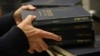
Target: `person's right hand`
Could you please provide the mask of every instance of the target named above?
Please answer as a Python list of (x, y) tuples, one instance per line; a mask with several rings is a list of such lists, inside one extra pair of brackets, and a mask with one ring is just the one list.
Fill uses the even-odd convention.
[(44, 51), (48, 49), (48, 45), (43, 41), (44, 37), (46, 39), (52, 39), (56, 41), (61, 41), (61, 37), (57, 35), (50, 32), (45, 31), (41, 29), (39, 29), (33, 26), (32, 23), (36, 18), (36, 16), (35, 16), (30, 15), (26, 17), (26, 19), (21, 22), (18, 26), (26, 35), (27, 38), (29, 42), (30, 47), (29, 48), (28, 52), (33, 53), (34, 53), (34, 50), (38, 52), (40, 52)]

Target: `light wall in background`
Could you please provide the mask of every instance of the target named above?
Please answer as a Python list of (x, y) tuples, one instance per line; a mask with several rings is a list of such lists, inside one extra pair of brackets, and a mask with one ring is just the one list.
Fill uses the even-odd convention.
[(90, 0), (82, 0), (83, 7), (88, 11), (90, 10)]

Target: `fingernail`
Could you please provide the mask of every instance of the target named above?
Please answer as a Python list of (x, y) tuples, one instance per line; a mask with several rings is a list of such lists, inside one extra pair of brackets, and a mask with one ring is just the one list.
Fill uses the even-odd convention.
[(36, 16), (32, 16), (32, 20), (36, 19)]
[(36, 18), (36, 16), (32, 16), (35, 18)]
[(36, 10), (36, 7), (34, 7), (32, 8)]
[(58, 41), (61, 41), (62, 39), (62, 37), (58, 37)]

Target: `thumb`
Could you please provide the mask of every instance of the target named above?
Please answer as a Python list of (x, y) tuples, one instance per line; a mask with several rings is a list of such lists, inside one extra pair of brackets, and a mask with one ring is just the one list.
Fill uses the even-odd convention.
[(33, 21), (35, 21), (36, 17), (37, 16), (29, 15), (28, 15), (24, 21), (26, 24), (32, 24)]

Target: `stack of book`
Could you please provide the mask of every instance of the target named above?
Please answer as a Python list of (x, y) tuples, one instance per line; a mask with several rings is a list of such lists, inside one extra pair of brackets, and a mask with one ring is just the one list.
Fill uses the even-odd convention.
[[(23, 20), (25, 19), (27, 15), (36, 15), (37, 17), (36, 21), (33, 22), (33, 26), (34, 26), (41, 29), (51, 32), (53, 32), (54, 33), (62, 36), (62, 40), (61, 42), (57, 42), (53, 40), (45, 39), (43, 40), (50, 46), (50, 50), (49, 48), (48, 50), (41, 53), (34, 52), (36, 53), (32, 54), (29, 54), (29, 53), (25, 51), (26, 52), (21, 55), (24, 56), (74, 56), (77, 54), (72, 54), (72, 52), (67, 51), (67, 47), (73, 47), (71, 48), (80, 47), (89, 47), (87, 46), (92, 47), (90, 46), (94, 47), (95, 41), (94, 35), (94, 31), (92, 27), (93, 27), (92, 22), (93, 24), (93, 19), (92, 19), (90, 14), (82, 7), (82, 3), (81, 0), (31, 0), (28, 2), (22, 4), (24, 5), (31, 4), (36, 7), (37, 7), (37, 10), (35, 11), (28, 11), (26, 10), (22, 12), (22, 16)], [(63, 52), (62, 48), (66, 48), (65, 52), (64, 50)], [(54, 50), (55, 48), (55, 52)], [(52, 47), (54, 48), (51, 48)]]
[(22, 12), (22, 14), (23, 20), (27, 15), (31, 14), (32, 15), (36, 15), (37, 17), (36, 21), (33, 22), (33, 26), (38, 27), (36, 28), (40, 28), (47, 31), (52, 32), (58, 35), (62, 36), (62, 40), (63, 41), (59, 42), (52, 40), (46, 39), (46, 40), (44, 39), (48, 45), (52, 46), (53, 45), (64, 46), (69, 47), (73, 46), (71, 47), (76, 46), (94, 46), (94, 40), (95, 42), (94, 37), (94, 29), (93, 31), (92, 26), (93, 18), (92, 20), (91, 16), (83, 7), (79, 6), (72, 6), (70, 7), (56, 7), (50, 8), (52, 7), (48, 8), (42, 8), (38, 9), (35, 11), (26, 11), (26, 10)]

